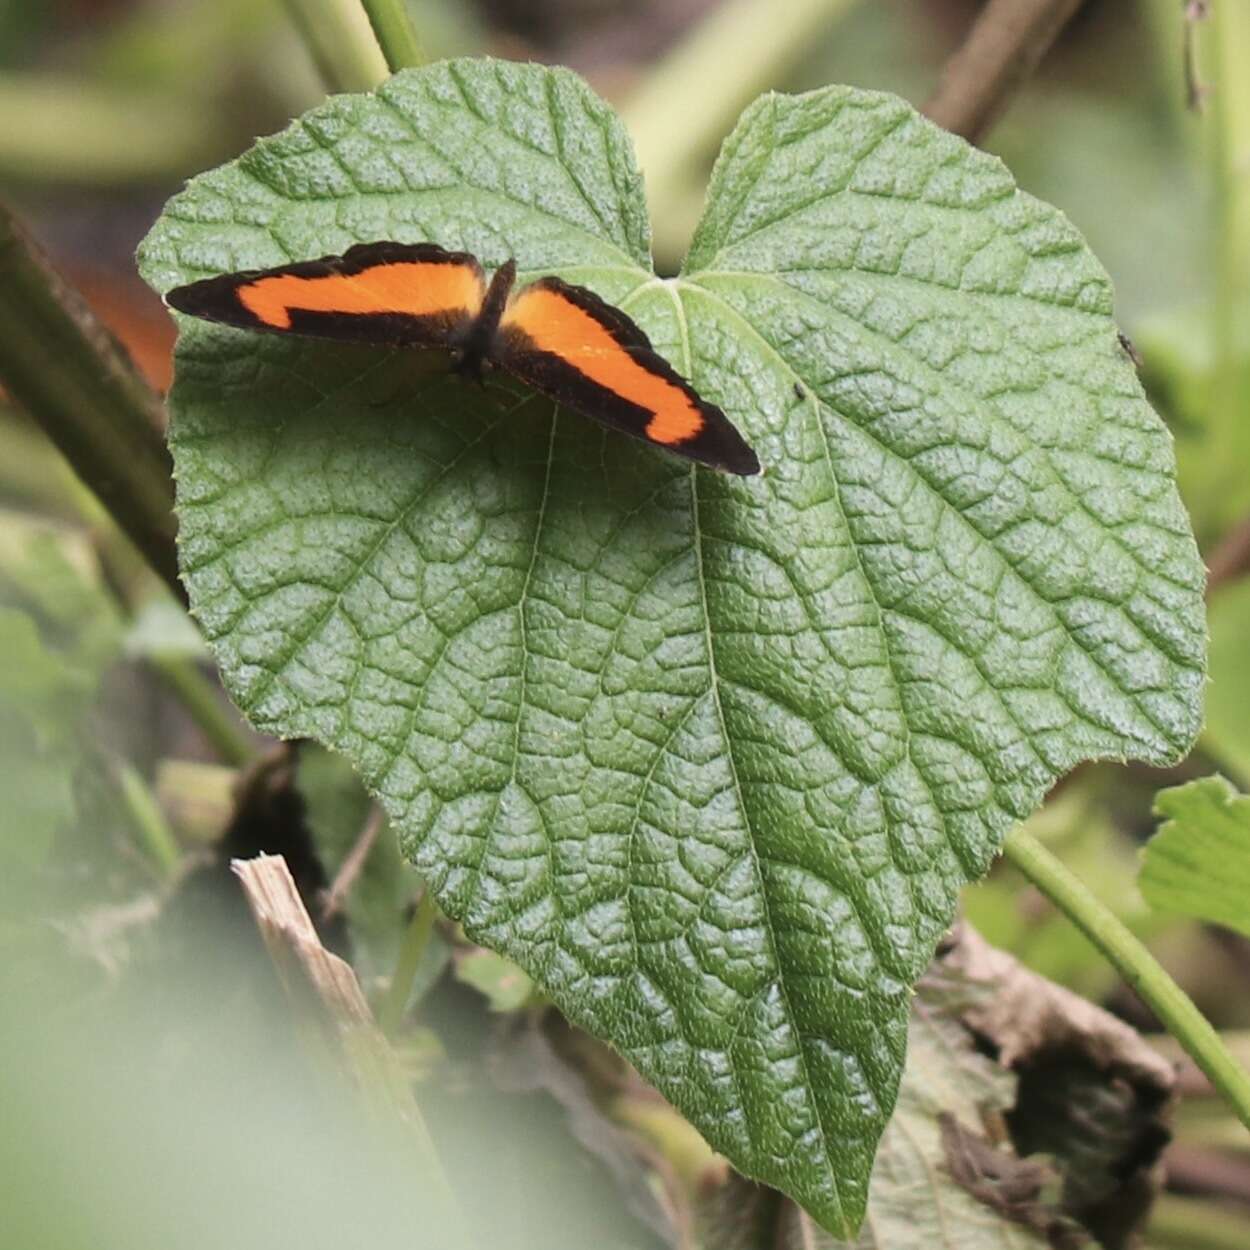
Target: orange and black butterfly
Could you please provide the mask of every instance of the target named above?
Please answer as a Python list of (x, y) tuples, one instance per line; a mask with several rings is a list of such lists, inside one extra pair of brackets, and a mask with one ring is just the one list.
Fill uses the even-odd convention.
[(548, 276), (514, 291), (517, 264), (511, 259), (497, 270), (489, 284), (476, 258), (429, 243), (376, 242), (354, 246), (341, 256), (219, 276), (173, 289), (165, 298), (174, 309), (206, 319), (248, 329), (404, 347), (450, 349), (458, 371), (479, 379), (485, 365), (498, 365), (545, 395), (606, 425), (713, 468), (741, 475), (760, 472), (757, 456), (721, 409), (703, 399), (652, 347), (645, 333), (627, 316), (585, 288)]

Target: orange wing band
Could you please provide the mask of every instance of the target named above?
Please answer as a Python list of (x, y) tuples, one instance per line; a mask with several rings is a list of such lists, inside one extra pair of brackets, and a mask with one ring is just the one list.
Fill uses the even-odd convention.
[(290, 329), (292, 310), (350, 315), (399, 314), (420, 317), (449, 313), (476, 315), (482, 302), (482, 279), (470, 265), (440, 263), (396, 262), (375, 265), (353, 274), (334, 274), (312, 277), (289, 274), (262, 277), (237, 288), (238, 301), (261, 322), (275, 329)]
[(595, 383), (652, 413), (644, 432), (648, 439), (667, 446), (682, 443), (697, 434), (706, 422), (704, 416), (688, 395), (672, 382), (649, 371), (629, 354), (597, 319), (556, 290), (537, 287), (522, 292), (504, 314), (504, 323), (514, 325), (530, 339), (537, 350), (555, 355)]

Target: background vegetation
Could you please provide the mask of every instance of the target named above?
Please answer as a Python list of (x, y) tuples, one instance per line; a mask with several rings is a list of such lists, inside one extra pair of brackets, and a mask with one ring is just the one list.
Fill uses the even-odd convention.
[[(409, 1244), (466, 1238), (488, 1245), (804, 1246), (823, 1236), (786, 1202), (739, 1182), (678, 1115), (601, 1045), (565, 1024), (525, 975), (442, 920), (350, 769), (318, 747), (274, 744), (250, 731), (224, 697), (173, 579), (160, 393), (169, 385), (173, 324), (134, 271), (133, 250), (173, 191), (338, 89), (367, 89), (387, 71), (364, 8), (385, 35), (390, 6), (328, 1), (0, 0), (0, 196), (14, 216), (0, 221), (0, 419), (0, 936), (2, 964), (0, 1199), (10, 1245), (232, 1245)], [(1250, 948), (1237, 926), (1249, 826), (1229, 789), (1158, 791), (1217, 773), (1250, 788), (1250, 19), (1239, 4), (1146, 0), (1034, 6), (1068, 18), (1034, 70), (967, 99), (952, 90), (985, 74), (954, 72), (979, 6), (967, 0), (788, 0), (784, 8), (748, 0), (414, 3), (415, 59), (479, 53), (572, 65), (621, 110), (646, 174), (659, 272), (675, 272), (698, 217), (712, 157), (742, 108), (761, 92), (844, 83), (894, 91), (1003, 157), (1022, 187), (1065, 211), (1116, 280), (1116, 310), (1152, 400), (1174, 435), (1181, 491), (1208, 566), (1211, 651), (1206, 726), (1193, 754), (1172, 771), (1113, 764), (1085, 765), (1058, 786), (1028, 830), (1154, 953), (1243, 1063), (1250, 1062)], [(1146, 1209), (1145, 1245), (1240, 1247), (1250, 1238), (1250, 1138), (1188, 1058), (1171, 1092), (1165, 1064), (1182, 1053), (1108, 960), (1038, 886), (1039, 870), (1016, 854), (963, 894), (963, 917), (993, 945), (1141, 1031), (1149, 1051), (1093, 1018), (1049, 1050), (982, 1014), (981, 1047), (1022, 1055), (1013, 1085), (971, 1045), (965, 979), (1005, 1003), (1058, 1003), (1037, 1034), (1050, 1039), (1080, 1008), (965, 943), (921, 992), (900, 1113), (877, 1173), (884, 1192), (902, 1192), (894, 1218), (879, 1209), (862, 1245), (961, 1244), (1129, 1244)], [(377, 1025), (355, 1017), (314, 947), (253, 922), (228, 863), (263, 851), (285, 855), (326, 947), (349, 959)], [(1138, 884), (1139, 854), (1163, 814), (1181, 827), (1229, 821), (1197, 903), (1165, 868)], [(77, 290), (108, 333), (80, 316), (95, 352), (76, 356), (73, 324), (41, 321), (49, 277), (25, 258), (25, 231), (51, 258), (71, 312)], [(979, 1152), (1010, 1139), (1014, 1156), (1053, 1157), (1041, 1171), (1004, 1175)], [(322, 1004), (291, 1003), (275, 977), (292, 963), (311, 972)], [(1114, 1080), (1094, 1080), (1074, 1057), (1105, 1044), (1119, 1057)], [(972, 1143), (942, 1125), (941, 1111), (986, 1134)], [(1233, 882), (1224, 908), (1211, 905), (1210, 877)], [(136, 384), (116, 339), (151, 386)], [(1054, 29), (1026, 41), (1040, 57)], [(42, 404), (83, 419), (49, 421)], [(147, 412), (146, 431), (117, 413)]]

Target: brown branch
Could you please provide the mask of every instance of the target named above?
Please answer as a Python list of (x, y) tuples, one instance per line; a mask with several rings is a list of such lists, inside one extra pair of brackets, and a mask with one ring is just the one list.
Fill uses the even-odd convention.
[[(385, 1055), (386, 1045), (376, 1030), (371, 1012), (352, 969), (345, 961), (324, 948), (300, 897), (283, 856), (261, 855), (251, 860), (231, 860), (231, 868), (242, 887), (249, 906), (288, 995), (295, 1001), (307, 1000), (309, 989), (324, 1012), (323, 1020), (337, 1031), (366, 1033), (376, 1054)], [(362, 1048), (348, 1046), (347, 1054), (354, 1058), (362, 1054)]]
[(357, 839), (344, 859), (322, 903), (322, 923), (337, 915), (354, 885), (385, 822), (385, 815), (380, 805), (374, 803)]
[(1073, 16), (1083, 0), (989, 0), (960, 48), (946, 62), (938, 86), (922, 110), (932, 121), (972, 142), (978, 142), (1000, 114), (1015, 91), (1027, 79), (1069, 19)]
[(160, 435), (161, 401), (135, 370), (128, 357), (90, 311), (80, 295), (61, 278), (5, 206), (0, 203), (0, 379), (14, 399), (30, 414), (150, 565), (180, 598), (184, 595), (177, 574), (171, 464)]

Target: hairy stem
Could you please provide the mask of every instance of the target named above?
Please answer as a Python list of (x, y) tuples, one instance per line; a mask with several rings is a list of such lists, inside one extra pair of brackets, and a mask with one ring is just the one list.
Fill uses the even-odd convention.
[(1036, 839), (1018, 828), (1007, 840), (1004, 849), (1006, 857), (1081, 930), (1153, 1012), (1204, 1073), (1241, 1120), (1250, 1129), (1250, 1076), (1235, 1060), (1221, 1038), (1189, 998), (1144, 946), (1089, 889)]
[(120, 347), (95, 318), (77, 292), (61, 279), (5, 206), (0, 203), (0, 380), (57, 447), (159, 576), (181, 600), (184, 594), (177, 576), (171, 464), (159, 432), (162, 421), (161, 401), (140, 377)]
[(1020, 85), (1027, 79), (1066, 23), (1078, 9), (1082, 0), (991, 0), (981, 12), (963, 44), (946, 63), (937, 88), (922, 110), (930, 119), (946, 129), (976, 143), (983, 137)]
[(361, 0), (378, 43), (392, 73), (424, 64), (426, 57), (403, 0)]

